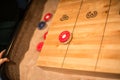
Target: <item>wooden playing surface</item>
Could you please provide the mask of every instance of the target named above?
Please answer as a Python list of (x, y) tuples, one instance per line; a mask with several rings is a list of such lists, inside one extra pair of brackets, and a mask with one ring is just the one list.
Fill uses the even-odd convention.
[(100, 54), (98, 60), (97, 67), (97, 71), (107, 72), (120, 73), (120, 1), (118, 0), (112, 0), (111, 3), (110, 11), (109, 13), (108, 20), (106, 26), (104, 35), (103, 40), (101, 47)]
[[(38, 59), (37, 64), (39, 66), (54, 67), (58, 68), (73, 69), (77, 70), (94, 71), (101, 72), (116, 73), (120, 74), (120, 39), (120, 1), (118, 0), (98, 0), (100, 1), (94, 0), (61, 0), (58, 6), (55, 14), (53, 17), (51, 25), (50, 25), (48, 34), (46, 40), (44, 41), (44, 45)], [(63, 31), (67, 31), (66, 30), (70, 31), (73, 35), (71, 42), (65, 45), (65, 44), (60, 43), (58, 38), (60, 33)], [(95, 16), (93, 17), (87, 18), (86, 16), (88, 12), (97, 12)], [(67, 15), (70, 19), (62, 21), (60, 19), (63, 15)]]
[[(81, 2), (81, 0), (76, 0), (73, 2), (72, 0), (66, 1), (63, 0), (63, 2), (62, 0), (58, 6), (57, 10), (52, 20), (53, 20), (50, 26), (49, 31), (47, 37), (45, 41), (45, 43), (41, 52), (40, 55), (38, 62), (38, 64), (42, 65), (43, 66), (57, 67), (61, 67), (65, 56), (68, 45), (69, 44), (64, 45), (60, 43), (58, 38), (60, 33), (65, 30), (67, 30), (71, 32), (72, 32), (73, 28), (75, 24), (76, 18), (78, 14), (80, 5), (79, 5)], [(60, 18), (64, 15), (68, 15), (69, 16), (69, 20), (61, 21), (60, 22)]]

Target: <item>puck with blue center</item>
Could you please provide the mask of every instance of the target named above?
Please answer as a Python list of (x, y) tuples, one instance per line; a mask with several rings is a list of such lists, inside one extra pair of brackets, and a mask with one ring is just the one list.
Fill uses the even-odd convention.
[(46, 26), (46, 22), (42, 21), (38, 24), (38, 28), (41, 30), (42, 29)]

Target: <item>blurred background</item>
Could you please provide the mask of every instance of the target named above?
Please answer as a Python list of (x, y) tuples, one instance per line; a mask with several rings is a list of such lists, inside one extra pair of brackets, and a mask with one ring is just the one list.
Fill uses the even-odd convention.
[(7, 48), (10, 43), (13, 36), (13, 32), (14, 34), (16, 29), (17, 28), (19, 23), (24, 16), (24, 14), (26, 10), (27, 9), (29, 4), (30, 4), (31, 0), (1, 0), (0, 3), (0, 51)]

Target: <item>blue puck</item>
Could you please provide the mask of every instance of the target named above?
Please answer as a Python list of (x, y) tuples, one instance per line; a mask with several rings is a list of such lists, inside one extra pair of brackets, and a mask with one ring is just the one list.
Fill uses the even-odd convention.
[(46, 23), (47, 22), (41, 21), (38, 25), (39, 30), (40, 29), (43, 29), (45, 27)]

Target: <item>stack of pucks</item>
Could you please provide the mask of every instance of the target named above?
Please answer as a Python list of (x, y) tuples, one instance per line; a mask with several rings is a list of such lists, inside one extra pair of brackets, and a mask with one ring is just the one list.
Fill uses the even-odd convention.
[[(46, 15), (45, 13), (44, 20), (44, 21), (39, 22), (38, 27), (40, 30), (44, 29), (46, 25), (46, 22), (50, 20), (52, 18), (52, 14), (51, 13), (47, 13)], [(40, 42), (39, 44), (38, 42), (37, 48), (36, 46), (37, 51), (41, 51), (44, 44), (44, 42)], [(43, 35), (44, 41), (46, 39), (46, 35), (49, 33), (47, 32)]]
[(64, 31), (60, 33), (59, 37), (59, 41), (64, 44), (66, 44), (70, 42), (72, 38), (72, 34), (68, 31)]

